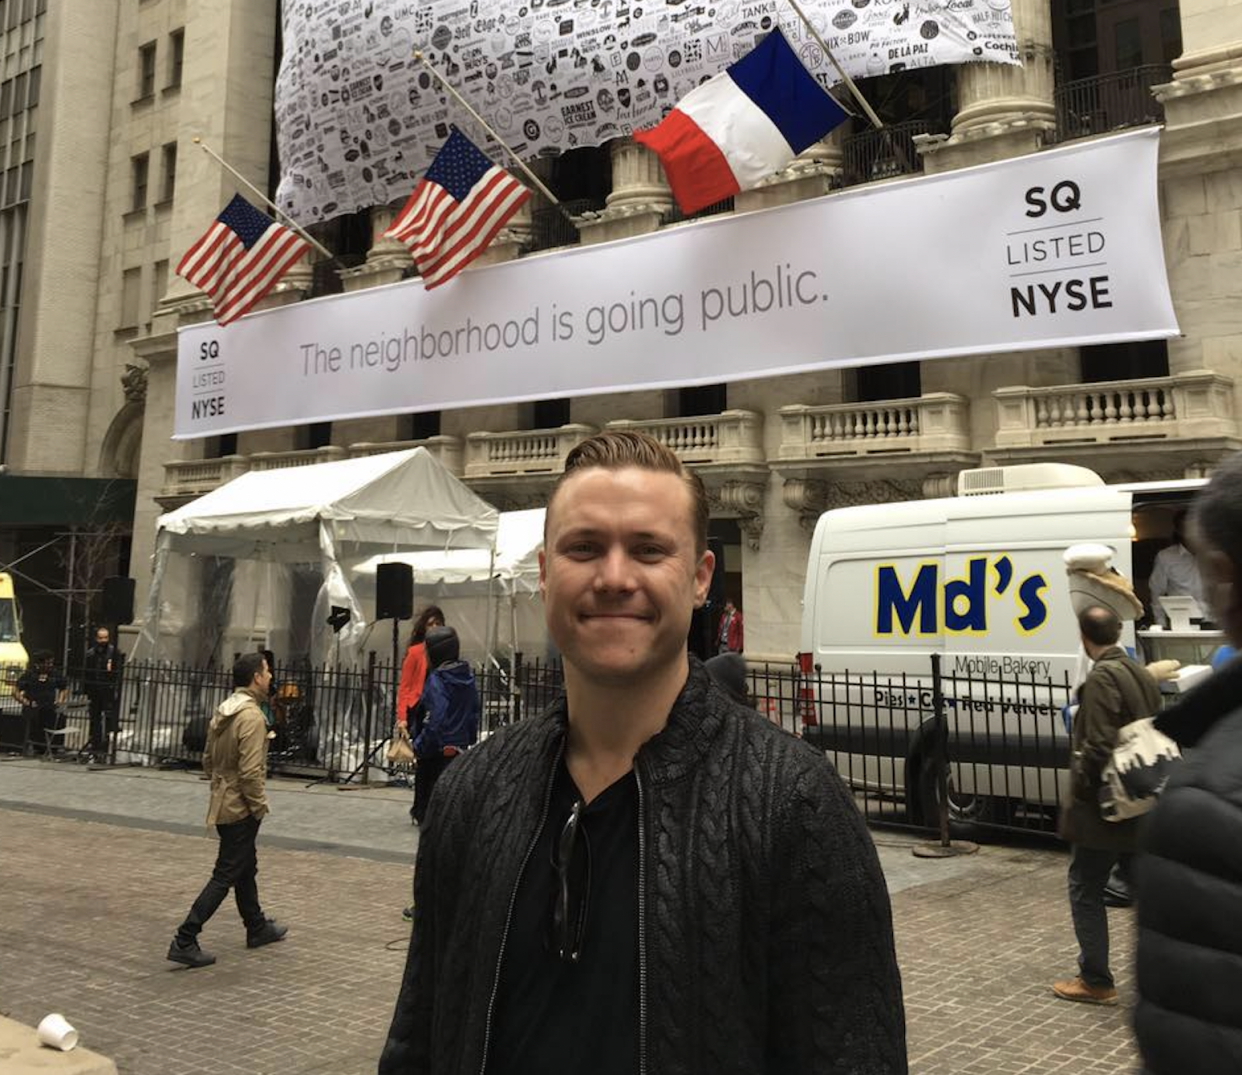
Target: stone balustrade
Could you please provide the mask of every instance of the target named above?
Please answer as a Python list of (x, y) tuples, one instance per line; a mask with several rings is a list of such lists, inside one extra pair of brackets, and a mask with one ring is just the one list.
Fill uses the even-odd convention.
[(563, 469), (565, 458), (575, 445), (595, 433), (594, 427), (581, 424), (568, 424), (558, 428), (499, 432), (478, 432), (467, 435), (465, 478), (485, 478), (512, 475), (543, 475), (560, 473)]
[(607, 423), (605, 428), (614, 430), (627, 429), (646, 433), (673, 451), (686, 464), (713, 464), (766, 463), (763, 445), (763, 415), (743, 410), (728, 410), (718, 414), (650, 420), (618, 420)]
[(781, 423), (780, 459), (808, 459), (886, 454), (964, 451), (970, 449), (969, 402), (965, 397), (949, 393), (929, 393), (916, 398), (883, 401), (812, 406), (799, 404), (780, 407)]
[(250, 469), (250, 461), (246, 456), (230, 455), (212, 459), (175, 461), (166, 463), (164, 481), (160, 496), (170, 498), (193, 498), (211, 491)]
[(463, 456), (463, 443), (459, 437), (441, 435), (428, 438), (386, 442), (361, 442), (350, 445), (348, 450), (350, 458), (360, 458), (421, 447), (426, 449), (433, 457), (451, 473), (458, 477), (462, 476)]
[(1034, 388), (1022, 386), (1000, 388), (993, 393), (998, 409), (997, 448), (1078, 443), (1098, 443), (1233, 436), (1238, 432), (1233, 411), (1233, 385), (1230, 379), (1208, 371), (1191, 371), (1170, 376)]
[(324, 447), (283, 452), (262, 452), (251, 454), (249, 458), (251, 471), (265, 471), (305, 466), (342, 460), (347, 454), (344, 448), (329, 445)]

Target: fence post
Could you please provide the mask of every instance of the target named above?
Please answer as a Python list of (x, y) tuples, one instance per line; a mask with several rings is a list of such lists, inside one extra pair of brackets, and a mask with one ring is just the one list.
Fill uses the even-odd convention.
[(942, 680), (941, 655), (934, 652), (931, 656), (932, 674), (932, 699), (935, 727), (932, 748), (932, 764), (936, 765), (939, 826), (939, 841), (913, 845), (912, 850), (913, 856), (923, 858), (942, 858), (978, 852), (978, 845), (968, 840), (951, 840), (949, 822), (948, 776), (949, 772), (948, 726)]
[(524, 668), (522, 651), (514, 651), (512, 676), (513, 692), (513, 714), (512, 721), (516, 723), (520, 722), (522, 715)]
[[(375, 680), (376, 652), (373, 650), (368, 652), (368, 659), (364, 689), (365, 723), (365, 734), (362, 746), (363, 753), (362, 782), (364, 786), (369, 784), (369, 753), (371, 749), (373, 734), (374, 700), (373, 688)], [(396, 704), (394, 700), (392, 707), (394, 713)]]
[(931, 656), (932, 669), (933, 705), (935, 724), (933, 756), (937, 774), (938, 824), (941, 847), (950, 847), (948, 787), (948, 730), (945, 710), (941, 666), (942, 655), (934, 652)]

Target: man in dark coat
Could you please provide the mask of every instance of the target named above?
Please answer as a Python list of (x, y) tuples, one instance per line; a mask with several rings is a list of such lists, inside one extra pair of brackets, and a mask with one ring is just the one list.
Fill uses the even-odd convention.
[(1079, 976), (1054, 983), (1053, 992), (1064, 1000), (1101, 1004), (1116, 1004), (1117, 995), (1109, 965), (1109, 934), (1104, 892), (1111, 871), (1122, 853), (1132, 852), (1137, 844), (1137, 819), (1115, 822), (1103, 818), (1098, 799), (1103, 770), (1118, 742), (1120, 729), (1132, 721), (1156, 714), (1160, 703), (1159, 689), (1153, 677), (1118, 645), (1123, 624), (1114, 611), (1094, 605), (1080, 613), (1079, 626), (1085, 650), (1095, 664), (1079, 691), (1079, 706), (1073, 722), (1070, 787), (1061, 807), (1060, 833), (1072, 846), (1068, 878), (1070, 907), (1079, 949)]
[(642, 433), (612, 430), (576, 445), (549, 500), (539, 572), (548, 628), (563, 656), (566, 694), (544, 714), (504, 727), (455, 762), (440, 780), (418, 843), (413, 934), (392, 1026), (379, 1065), (380, 1075), (512, 1075), (554, 1071), (566, 1075), (797, 1075), (833, 1071), (872, 1075), (907, 1072), (904, 1017), (887, 894), (873, 845), (856, 807), (825, 755), (730, 700), (686, 650), (692, 608), (705, 602), (714, 560), (707, 546), (708, 505), (702, 483), (670, 450)]
[(86, 752), (102, 756), (108, 753), (110, 732), (115, 731), (121, 678), (122, 656), (118, 648), (111, 642), (109, 628), (101, 626), (96, 629), (94, 642), (87, 650), (83, 664), (83, 688), (88, 698), (89, 707), (90, 739), (86, 747)]
[[(1155, 726), (1188, 751), (1147, 821), (1137, 866), (1138, 916), (1137, 980), (1140, 997), (1135, 1014), (1135, 1029), (1147, 1071), (1154, 1075), (1235, 1075), (1242, 1070), (1242, 838), (1242, 659), (1236, 656), (1178, 704), (1160, 715)], [(1242, 646), (1242, 452), (1225, 461), (1193, 505), (1189, 535), (1214, 617), (1234, 647)]]

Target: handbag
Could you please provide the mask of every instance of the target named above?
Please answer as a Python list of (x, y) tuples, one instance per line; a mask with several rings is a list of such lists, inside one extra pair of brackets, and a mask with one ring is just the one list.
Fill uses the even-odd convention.
[(1120, 729), (1118, 742), (1102, 771), (1098, 795), (1101, 815), (1106, 821), (1119, 822), (1143, 815), (1152, 809), (1182, 755), (1176, 742), (1155, 728), (1153, 717), (1146, 717), (1127, 724)]
[(406, 728), (402, 725), (397, 725), (391, 738), (386, 753), (386, 760), (393, 765), (412, 765), (414, 761), (414, 754)]

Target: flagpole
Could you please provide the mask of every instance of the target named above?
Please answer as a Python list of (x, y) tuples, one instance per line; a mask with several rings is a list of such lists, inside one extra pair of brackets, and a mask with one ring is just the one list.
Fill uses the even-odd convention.
[(292, 230), (329, 260), (339, 263), (334, 255), (295, 221), (286, 214), (260, 190), (250, 182), (213, 150), (197, 135), (191, 140), (259, 199)]
[(808, 31), (835, 68), (851, 94), (872, 124), (877, 129), (883, 128), (884, 124), (863, 96), (851, 77), (840, 64), (819, 32), (811, 22), (796, 0), (787, 0)]
[(530, 180), (552, 205), (561, 208), (560, 202), (539, 178), (517, 155), (465, 99), (440, 73), (426, 58), (420, 49), (415, 49), (413, 55), (441, 85), (474, 119), (500, 147), (504, 149), (518, 167)]
[(894, 140), (880, 118), (862, 94), (851, 77), (838, 61), (822, 36), (806, 15), (797, 0), (786, 0), (790, 5), (813, 38), (829, 59), (849, 91), (875, 129), (881, 133), (889, 147), (898, 159), (904, 172), (908, 172), (912, 170), (903, 147)]

